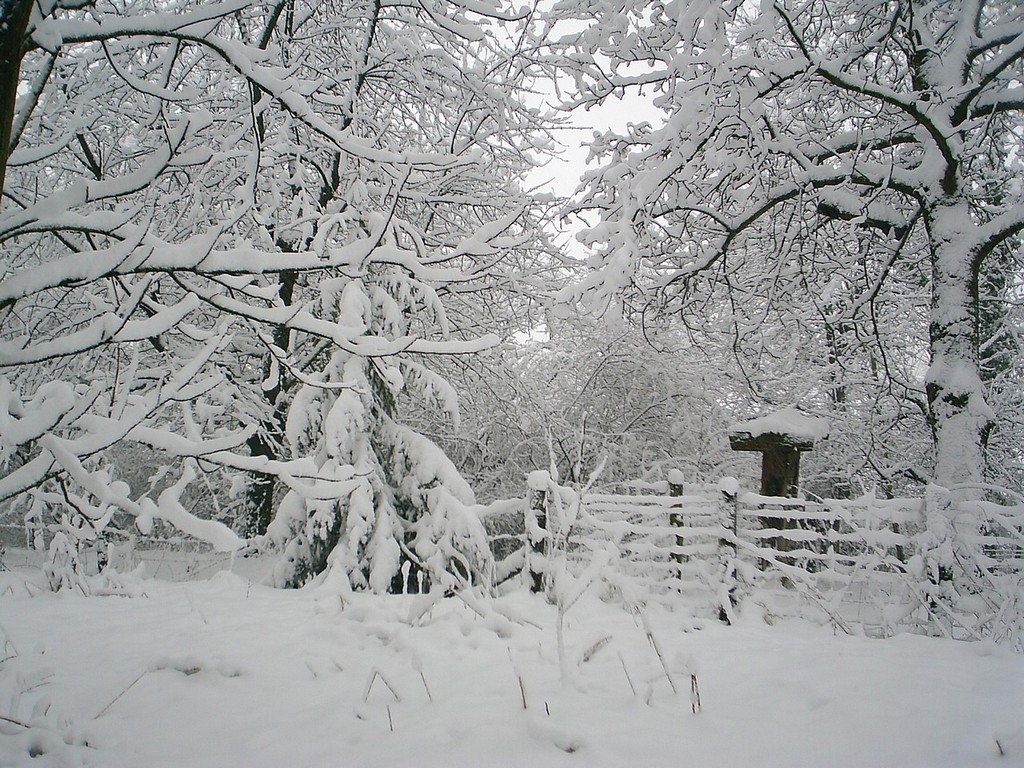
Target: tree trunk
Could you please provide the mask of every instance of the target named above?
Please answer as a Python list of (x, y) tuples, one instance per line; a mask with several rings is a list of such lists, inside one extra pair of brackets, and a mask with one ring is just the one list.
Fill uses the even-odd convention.
[(16, 106), (20, 67), (25, 50), (25, 37), (31, 13), (32, 3), (28, 0), (0, 0), (0, 191), (3, 187), (12, 136), (12, 129)]
[[(251, 475), (247, 498), (246, 521), (246, 534), (248, 538), (265, 534), (274, 514), (274, 503), (277, 487), (277, 475), (255, 471)], [(285, 372), (281, 371), (276, 385), (264, 392), (267, 402), (273, 409), (270, 419), (262, 424), (262, 430), (251, 436), (247, 442), (251, 456), (278, 460), (278, 450), (284, 438), (286, 411), (280, 400)], [(291, 303), (299, 274), (294, 269), (280, 272), (278, 294), (286, 306)], [(273, 344), (287, 353), (291, 338), (291, 330), (286, 326), (276, 326), (273, 333)], [(268, 357), (264, 365), (264, 377), (269, 373), (271, 363)]]
[[(936, 454), (935, 480), (947, 488), (981, 483), (984, 475), (984, 446), (994, 415), (986, 402), (980, 372), (978, 337), (979, 320), (978, 269), (970, 245), (973, 226), (966, 202), (958, 200), (935, 206), (927, 212), (927, 225), (931, 243), (932, 271), (932, 299), (930, 329), (930, 364), (926, 377), (927, 393)], [(968, 497), (977, 493), (966, 488), (954, 495)]]
[[(274, 502), (277, 486), (277, 477), (272, 474), (254, 471), (251, 476), (247, 493), (246, 506), (245, 534), (248, 539), (265, 534), (274, 515)], [(255, 433), (247, 442), (251, 456), (272, 459), (278, 458), (274, 444), (262, 433)], [(273, 425), (264, 425), (266, 429)]]

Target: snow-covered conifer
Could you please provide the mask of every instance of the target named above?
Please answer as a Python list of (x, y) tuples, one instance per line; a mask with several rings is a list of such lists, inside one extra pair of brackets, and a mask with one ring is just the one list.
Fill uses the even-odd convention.
[[(283, 503), (281, 518), (271, 526), (270, 535), (284, 545), (284, 555), (275, 579), (284, 586), (299, 586), (331, 568), (346, 574), (353, 588), (377, 591), (416, 591), (435, 583), (490, 583), (492, 566), (486, 534), (469, 507), (474, 503), (473, 492), (437, 445), (397, 420), (397, 402), (406, 387), (421, 387), (436, 382), (417, 365), (406, 366), (400, 356), (366, 357), (336, 349), (321, 373), (304, 384), (293, 401), (285, 431), (293, 454), (312, 456), (319, 476), (342, 481), (342, 490), (332, 498), (304, 496), (302, 488), (293, 486)], [(324, 315), (334, 315), (339, 326), (365, 333), (404, 337), (409, 329), (403, 305), (433, 305), (438, 326), (444, 327), (443, 311), (430, 289), (394, 273), (364, 280), (341, 278), (321, 283)]]

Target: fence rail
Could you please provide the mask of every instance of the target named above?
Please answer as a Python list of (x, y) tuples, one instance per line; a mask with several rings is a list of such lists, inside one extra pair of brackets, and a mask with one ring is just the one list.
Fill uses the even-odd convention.
[[(730, 621), (741, 604), (753, 600), (774, 613), (804, 611), (809, 603), (841, 627), (859, 624), (869, 632), (885, 635), (904, 629), (923, 629), (962, 638), (992, 638), (1024, 651), (1024, 505), (1004, 506), (984, 501), (955, 502), (944, 489), (930, 488), (922, 499), (880, 499), (869, 497), (812, 501), (766, 496), (741, 490), (735, 481), (703, 486), (668, 486), (635, 493), (578, 492), (557, 485), (544, 473), (534, 473), (527, 499), (500, 501), (475, 510), (487, 524), (499, 562), (496, 572), (499, 581), (520, 571), (531, 589), (550, 592), (557, 563), (578, 574), (593, 572), (596, 563), (607, 573), (609, 586), (643, 600), (686, 598), (691, 605)], [(176, 540), (138, 542), (131, 536), (118, 549), (118, 568), (131, 569), (144, 559), (155, 576), (210, 568), (194, 557), (178, 568), (181, 551), (194, 549), (196, 543)], [(15, 566), (34, 530), (9, 520), (0, 521), (0, 568)], [(96, 571), (104, 547), (96, 546), (90, 567)]]
[(1009, 638), (1024, 651), (1024, 506), (1007, 507), (978, 501), (955, 503), (943, 489), (932, 488), (923, 499), (878, 499), (871, 497), (812, 501), (766, 496), (739, 490), (732, 481), (718, 487), (671, 488), (669, 494), (584, 493), (582, 497), (549, 481), (543, 500), (534, 495), (530, 504), (547, 523), (539, 541), (534, 530), (531, 584), (538, 590), (551, 588), (543, 573), (555, 557), (564, 557), (570, 568), (582, 571), (598, 552), (615, 550), (615, 568), (645, 596), (684, 594), (703, 601), (728, 620), (740, 599), (773, 584), (800, 601), (814, 603), (838, 624), (860, 623), (881, 634), (923, 626), (955, 636)]

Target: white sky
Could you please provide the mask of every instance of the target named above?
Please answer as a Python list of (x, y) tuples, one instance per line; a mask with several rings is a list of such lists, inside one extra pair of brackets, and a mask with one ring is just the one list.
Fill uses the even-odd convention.
[[(596, 130), (602, 132), (608, 130), (624, 131), (628, 124), (648, 122), (655, 126), (663, 120), (662, 113), (650, 104), (650, 96), (632, 93), (622, 98), (609, 98), (603, 105), (587, 110), (579, 109), (572, 114), (567, 126), (552, 132), (561, 145), (556, 156), (550, 159), (544, 167), (535, 169), (527, 177), (527, 186), (550, 192), (567, 200), (573, 196), (580, 183), (580, 178), (586, 170), (597, 168), (592, 164), (587, 166), (588, 148)], [(588, 255), (584, 249), (575, 239), (575, 234), (583, 227), (579, 221), (568, 221), (565, 240), (569, 254), (583, 259)], [(558, 102), (553, 92), (549, 97), (549, 104)]]

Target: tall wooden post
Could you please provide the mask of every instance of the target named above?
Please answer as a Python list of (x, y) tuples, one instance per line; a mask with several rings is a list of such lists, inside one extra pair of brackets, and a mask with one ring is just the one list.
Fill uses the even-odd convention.
[(765, 496), (786, 497), (795, 497), (799, 479), (800, 452), (812, 450), (814, 441), (777, 433), (767, 433), (754, 436), (747, 432), (738, 431), (730, 434), (731, 450), (761, 452), (762, 459), (760, 494)]
[[(734, 426), (730, 434), (731, 450), (761, 452), (762, 458), (760, 495), (790, 498), (796, 497), (799, 483), (800, 452), (812, 450), (816, 439), (827, 437), (828, 427), (824, 420), (802, 415), (794, 409), (784, 409), (778, 412)], [(782, 518), (762, 518), (767, 527), (777, 530), (784, 530), (789, 522)], [(778, 551), (788, 548), (787, 541), (778, 537), (769, 542)]]
[(753, 451), (762, 453), (761, 496), (795, 497), (799, 478), (800, 453), (811, 450), (816, 440), (825, 438), (828, 433), (828, 424), (823, 419), (806, 416), (790, 407), (753, 420), (735, 425), (730, 432), (730, 444), (733, 451)]

